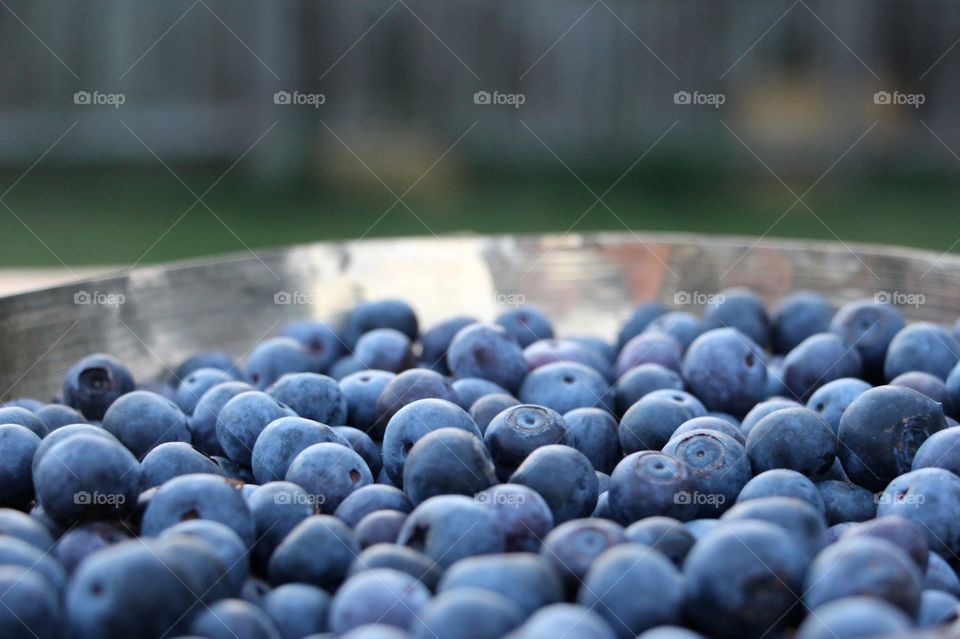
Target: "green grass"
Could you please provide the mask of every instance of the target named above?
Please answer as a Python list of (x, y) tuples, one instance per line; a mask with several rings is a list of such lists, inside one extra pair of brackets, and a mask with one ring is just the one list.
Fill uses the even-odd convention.
[[(199, 203), (177, 223), (194, 199), (168, 172), (148, 170), (32, 172), (3, 200), (31, 230), (0, 206), (0, 266), (60, 266), (58, 258), (69, 265), (150, 263), (245, 250), (332, 239), (473, 232), (484, 233), (593, 231), (648, 230), (772, 236), (896, 244), (946, 251), (960, 236), (956, 207), (957, 189), (937, 180), (888, 181), (820, 184), (805, 200), (816, 216), (799, 203), (780, 221), (774, 223), (793, 203), (793, 198), (778, 182), (746, 183), (734, 176), (664, 170), (620, 183), (604, 198), (607, 207), (599, 203), (585, 215), (595, 198), (570, 174), (516, 177), (476, 172), (473, 178), (417, 188), (404, 200), (412, 212), (400, 203), (383, 217), (394, 198), (376, 181), (347, 188), (320, 184), (292, 184), (285, 188), (261, 187), (238, 170), (222, 181), (205, 199), (216, 216)], [(178, 170), (194, 191), (201, 194), (220, 174), (221, 169)], [(589, 188), (601, 194), (618, 176), (610, 174), (588, 177)], [(0, 173), (0, 190), (15, 182), (19, 172)], [(792, 188), (800, 194), (807, 186), (800, 180)], [(407, 187), (390, 185), (398, 193)]]

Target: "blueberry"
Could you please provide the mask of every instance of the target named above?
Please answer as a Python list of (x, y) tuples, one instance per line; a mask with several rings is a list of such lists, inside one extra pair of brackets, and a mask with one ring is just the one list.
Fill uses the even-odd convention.
[(451, 343), (447, 355), (447, 365), (454, 376), (458, 378), (477, 377), (494, 382), (510, 392), (516, 391), (528, 371), (528, 366), (519, 343), (502, 328), (483, 324), (472, 324), (459, 331)]
[(762, 301), (752, 292), (743, 288), (730, 288), (719, 292), (715, 297), (715, 302), (707, 307), (704, 314), (703, 323), (704, 330), (712, 330), (722, 328), (731, 328), (736, 329), (741, 333), (760, 346), (765, 348), (769, 344), (770, 330), (770, 321)]
[(724, 523), (747, 520), (764, 521), (781, 527), (792, 537), (796, 544), (805, 554), (809, 562), (828, 544), (824, 515), (804, 501), (787, 497), (769, 497), (759, 499), (754, 499), (739, 503), (725, 513), (721, 518)]
[(693, 627), (719, 639), (741, 639), (745, 637), (760, 637), (791, 624), (799, 615), (798, 599), (807, 565), (807, 558), (788, 533), (780, 527), (761, 521), (737, 521), (716, 527), (696, 543), (684, 562), (685, 590), (685, 613)]
[(293, 529), (276, 549), (270, 558), (268, 571), (271, 583), (278, 585), (295, 582), (312, 584), (328, 590), (333, 590), (344, 580), (352, 562), (360, 552), (359, 546), (350, 529), (337, 518), (326, 515), (315, 515), (304, 520)]
[(510, 482), (527, 486), (540, 494), (550, 507), (556, 525), (572, 519), (589, 516), (595, 508), (598, 496), (598, 483), (594, 470), (586, 456), (571, 447), (553, 444), (539, 447), (529, 455), (510, 477)]
[(902, 387), (882, 386), (865, 391), (856, 398), (842, 415), (839, 428), (839, 456), (844, 469), (852, 481), (873, 491), (882, 490), (895, 478), (909, 471), (916, 451), (928, 437), (946, 427), (942, 406), (918, 392)]
[(6, 508), (0, 508), (0, 535), (11, 536), (26, 542), (45, 552), (51, 549), (54, 545), (53, 538), (47, 529), (28, 514), (17, 510)]
[(473, 496), (498, 482), (494, 463), (482, 440), (472, 434), (456, 428), (440, 428), (421, 437), (409, 452), (403, 471), (403, 489), (415, 505), (432, 497), (443, 494), (457, 494)]
[(485, 434), (490, 422), (499, 414), (503, 411), (511, 407), (519, 405), (520, 401), (508, 394), (497, 393), (492, 395), (486, 395), (476, 400), (470, 408), (469, 412), (471, 416), (477, 424), (482, 434)]
[(225, 457), (217, 456), (210, 456), (210, 458), (220, 469), (222, 475), (230, 479), (245, 485), (252, 484), (255, 480), (251, 470), (246, 466)]
[(190, 632), (211, 639), (235, 639), (239, 637), (246, 639), (281, 639), (279, 631), (267, 614), (260, 608), (246, 601), (239, 599), (222, 599), (197, 613), (190, 625)]
[(106, 412), (103, 418), (103, 427), (112, 434), (136, 456), (141, 458), (156, 445), (167, 442), (190, 442), (191, 436), (186, 417), (175, 403), (159, 395), (146, 391), (133, 391), (117, 399)]
[(617, 350), (620, 351), (629, 340), (643, 332), (652, 321), (658, 317), (667, 313), (670, 310), (660, 302), (646, 302), (637, 306), (623, 325), (619, 333), (618, 338)]
[(382, 439), (382, 430), (396, 412), (405, 406), (421, 399), (430, 398), (436, 398), (459, 404), (459, 396), (454, 390), (450, 380), (433, 371), (425, 369), (413, 369), (400, 373), (385, 386), (376, 402), (377, 422), (381, 431)]
[(41, 443), (40, 438), (26, 427), (14, 424), (2, 424), (0, 428), (0, 456), (3, 460), (0, 470), (0, 506), (24, 506), (34, 499), (34, 484), (31, 467), (35, 453)]
[(785, 382), (784, 365), (785, 357), (781, 355), (772, 355), (766, 360), (767, 376), (767, 380), (765, 396), (769, 397), (780, 396), (785, 396), (790, 394)]
[(940, 590), (956, 596), (960, 597), (960, 579), (957, 574), (947, 561), (937, 553), (931, 551), (928, 556), (928, 563), (923, 585), (924, 590)]
[(197, 605), (200, 592), (194, 593), (181, 571), (181, 565), (171, 551), (163, 549), (166, 542), (146, 541), (129, 541), (114, 545), (94, 554), (81, 564), (68, 589), (66, 600), (71, 636), (95, 636), (109, 639), (131, 637), (160, 637), (174, 629)]
[(831, 525), (843, 522), (856, 522), (865, 521), (874, 517), (876, 513), (876, 505), (874, 495), (869, 490), (846, 481), (829, 480), (816, 483), (822, 498), (828, 523)]
[(65, 403), (81, 412), (87, 419), (101, 420), (109, 406), (120, 396), (134, 390), (134, 381), (131, 373), (121, 362), (107, 354), (96, 354), (85, 357), (68, 369), (63, 386), (63, 398)]
[(783, 298), (779, 303), (773, 315), (771, 323), (771, 344), (774, 352), (786, 354), (810, 336), (829, 330), (830, 322), (834, 312), (822, 294), (806, 291), (798, 291)]
[(858, 396), (873, 387), (868, 383), (856, 378), (842, 378), (828, 382), (813, 392), (806, 404), (807, 407), (821, 414), (830, 424), (834, 432), (838, 432), (841, 416), (846, 409)]
[(877, 513), (878, 517), (889, 515), (899, 515), (915, 523), (926, 534), (931, 550), (949, 558), (960, 552), (960, 519), (957, 515), (957, 509), (960, 502), (960, 477), (948, 471), (938, 468), (924, 468), (901, 475), (888, 485), (880, 498)]
[(548, 364), (558, 362), (569, 362), (582, 364), (595, 370), (608, 380), (613, 377), (613, 369), (604, 356), (589, 346), (570, 339), (547, 339), (536, 341), (524, 348), (523, 353), (531, 371)]
[(889, 345), (884, 362), (884, 377), (889, 381), (904, 373), (915, 371), (926, 372), (944, 380), (960, 360), (960, 344), (949, 331), (937, 324), (926, 322), (920, 322), (907, 326), (898, 332)]
[[(341, 636), (344, 639), (409, 639), (409, 633), (394, 626), (383, 624), (368, 624), (359, 627)], [(321, 634), (319, 639), (331, 639), (325, 634)]]
[(330, 368), (328, 372), (329, 376), (338, 381), (338, 382), (351, 375), (366, 370), (370, 370), (370, 367), (367, 366), (353, 354), (340, 357)]
[(795, 639), (837, 639), (880, 636), (897, 636), (910, 631), (913, 625), (910, 618), (897, 608), (882, 600), (867, 596), (850, 596), (826, 604), (818, 608), (800, 625)]
[(695, 480), (699, 517), (718, 516), (731, 506), (743, 487), (751, 478), (751, 463), (743, 446), (733, 438), (718, 431), (706, 430), (695, 430), (675, 437), (664, 446), (663, 452), (685, 463)]
[(568, 412), (577, 408), (597, 407), (613, 411), (613, 397), (611, 388), (605, 379), (593, 369), (584, 365), (570, 362), (556, 362), (541, 367), (531, 372), (525, 379), (519, 391), (519, 399), (525, 403), (546, 406), (562, 413)]
[(464, 588), (480, 588), (506, 597), (518, 605), (528, 616), (543, 607), (563, 600), (563, 586), (560, 578), (549, 562), (540, 556), (528, 553), (511, 553), (478, 556), (464, 559), (453, 564), (445, 572), (438, 586), (438, 594), (451, 592)]
[(190, 415), (202, 396), (209, 390), (218, 384), (232, 381), (233, 377), (227, 372), (212, 368), (202, 368), (192, 372), (180, 382), (176, 389), (175, 402), (185, 414)]
[(682, 373), (686, 388), (701, 400), (708, 409), (726, 412), (738, 417), (745, 414), (766, 394), (766, 370), (763, 353), (758, 344), (734, 328), (721, 328), (705, 332), (694, 341), (684, 356)]
[(48, 432), (55, 430), (67, 425), (79, 423), (87, 423), (87, 421), (80, 412), (73, 408), (62, 404), (47, 404), (36, 410), (36, 415), (42, 419), (47, 428)]
[(140, 488), (140, 468), (134, 456), (120, 444), (102, 437), (85, 434), (77, 434), (63, 440), (49, 448), (36, 468), (34, 478), (37, 498), (48, 515), (58, 522), (69, 523), (84, 519), (118, 518), (133, 510)]
[(482, 397), (494, 394), (509, 394), (509, 392), (501, 386), (493, 382), (486, 379), (474, 377), (467, 377), (465, 378), (455, 379), (452, 383), (453, 388), (459, 398), (457, 403), (465, 410), (469, 410), (473, 403)]
[(284, 479), (292, 461), (301, 452), (310, 446), (322, 443), (335, 443), (343, 445), (348, 444), (333, 428), (315, 421), (293, 416), (285, 416), (269, 422), (256, 439), (251, 455), (252, 469), (256, 481), (263, 484)]
[(416, 339), (418, 335), (418, 321), (415, 313), (409, 304), (401, 300), (388, 299), (360, 303), (352, 309), (345, 319), (342, 330), (343, 339), (348, 348), (353, 348), (363, 334), (378, 329), (393, 329), (403, 334), (411, 341)]
[(746, 450), (755, 474), (777, 468), (785, 468), (794, 470), (812, 478), (822, 477), (832, 468), (837, 452), (837, 439), (829, 425), (818, 413), (805, 408), (787, 408), (772, 413), (758, 422), (747, 437)]
[(43, 577), (35, 571), (19, 566), (8, 565), (0, 567), (0, 633), (7, 639), (55, 639), (62, 636), (63, 627), (62, 623), (63, 609), (59, 595)]
[(588, 458), (595, 469), (606, 473), (611, 472), (622, 457), (618, 432), (619, 426), (617, 420), (607, 411), (596, 408), (577, 408), (562, 415), (566, 430), (563, 443), (580, 451)]
[(339, 381), (341, 392), (347, 403), (347, 416), (346, 423), (367, 433), (376, 440), (382, 440), (384, 424), (380, 424), (377, 419), (378, 415), (376, 409), (378, 399), (383, 390), (396, 375), (388, 371), (370, 370), (363, 370), (349, 375)]
[(565, 582), (569, 591), (575, 594), (595, 560), (611, 547), (628, 542), (623, 527), (612, 521), (600, 519), (587, 518), (568, 521), (554, 528), (543, 541), (539, 554), (550, 563)]
[(335, 328), (323, 322), (307, 320), (288, 324), (281, 332), (281, 336), (293, 338), (305, 346), (314, 361), (311, 370), (318, 372), (326, 372), (332, 365), (345, 351), (345, 346)]
[(565, 603), (557, 603), (545, 607), (530, 616), (526, 623), (512, 635), (511, 639), (516, 635), (520, 639), (550, 639), (566, 635), (586, 639), (613, 639), (617, 636), (606, 621), (594, 611), (575, 604)]
[(947, 428), (932, 435), (924, 441), (916, 451), (912, 462), (911, 469), (916, 470), (923, 468), (942, 468), (960, 475), (960, 428)]
[(477, 588), (460, 588), (441, 594), (428, 603), (420, 612), (412, 627), (412, 639), (441, 639), (445, 637), (463, 639), (498, 639), (505, 636), (520, 625), (524, 620), (524, 613), (514, 602), (499, 594)]
[(267, 388), (287, 373), (309, 372), (313, 369), (314, 363), (310, 352), (297, 340), (287, 337), (274, 337), (261, 342), (252, 350), (247, 358), (244, 369), (243, 380), (260, 390)]
[(475, 318), (464, 316), (459, 316), (450, 318), (431, 327), (420, 336), (421, 347), (421, 361), (428, 368), (442, 374), (449, 373), (446, 362), (446, 358), (449, 347), (456, 334), (463, 328), (477, 322)]
[(67, 584), (67, 575), (64, 569), (55, 557), (38, 549), (29, 543), (13, 537), (0, 537), (0, 565), (14, 565), (29, 569), (44, 577), (55, 589), (58, 593), (63, 592)]
[(315, 633), (321, 633), (327, 630), (327, 618), (330, 605), (330, 597), (325, 591), (312, 585), (291, 583), (280, 586), (272, 590), (265, 596), (263, 608), (278, 629), (282, 639), (299, 639)]
[(188, 444), (180, 442), (171, 442), (158, 445), (146, 454), (141, 462), (141, 488), (145, 490), (160, 485), (173, 478), (181, 475), (199, 473), (223, 474), (221, 468), (211, 459)]
[(879, 538), (865, 536), (853, 539), (842, 539), (823, 550), (811, 564), (805, 579), (803, 600), (807, 607), (814, 610), (829, 602), (856, 595), (867, 595), (891, 603), (913, 618), (918, 612), (921, 598), (922, 574), (906, 553), (889, 542)]
[(382, 460), (380, 454), (380, 447), (364, 432), (358, 429), (347, 426), (338, 426), (333, 429), (339, 437), (364, 459), (373, 475), (377, 475), (382, 468)]
[(332, 514), (343, 500), (356, 489), (373, 483), (373, 476), (363, 459), (349, 447), (336, 443), (319, 443), (307, 447), (291, 461), (284, 480), (299, 485), (315, 498), (320, 512), (326, 514)]
[(335, 516), (342, 520), (350, 527), (354, 527), (367, 515), (380, 510), (394, 510), (409, 513), (413, 509), (413, 505), (409, 498), (400, 490), (391, 486), (375, 485), (364, 486), (354, 491), (341, 502), (334, 513)]
[(695, 477), (685, 463), (667, 454), (653, 451), (631, 453), (617, 465), (610, 477), (610, 486), (608, 492), (610, 509), (617, 520), (624, 525), (652, 516), (670, 516), (682, 521), (693, 519), (699, 508), (692, 498), (697, 486)]
[(224, 371), (234, 378), (238, 375), (239, 372), (233, 359), (229, 354), (219, 351), (204, 351), (189, 357), (178, 365), (174, 371), (174, 380), (183, 380), (196, 371), (205, 368), (210, 368)]
[(737, 498), (737, 503), (741, 503), (749, 500), (770, 497), (790, 497), (805, 501), (821, 513), (825, 512), (824, 498), (816, 485), (807, 477), (797, 471), (786, 469), (772, 469), (756, 475), (742, 488)]
[(425, 554), (444, 568), (466, 557), (504, 551), (505, 536), (491, 511), (472, 499), (458, 495), (443, 495), (428, 499), (416, 507), (410, 514), (397, 539), (398, 544), (408, 546)]
[(807, 338), (786, 355), (783, 365), (783, 381), (789, 393), (802, 401), (807, 401), (815, 390), (823, 385), (832, 381), (848, 377), (857, 377), (861, 372), (861, 359), (856, 347), (845, 343), (839, 336), (832, 333), (820, 333)]
[(929, 557), (931, 551), (923, 530), (916, 524), (911, 521), (899, 516), (882, 516), (875, 519), (856, 524), (843, 532), (840, 539), (858, 539), (866, 536), (884, 539), (901, 549), (916, 563), (921, 573), (925, 573), (928, 567)]
[(670, 399), (653, 397), (648, 395), (634, 404), (621, 418), (618, 431), (622, 451), (627, 454), (645, 450), (660, 450), (669, 440), (679, 426), (694, 416), (686, 406)]
[(430, 398), (419, 400), (401, 408), (389, 422), (385, 430), (382, 451), (384, 469), (394, 484), (402, 484), (404, 464), (407, 456), (419, 439), (428, 433), (443, 428), (459, 428), (480, 438), (480, 430), (467, 412), (455, 404), (444, 400)]
[(598, 557), (588, 572), (578, 596), (578, 603), (600, 614), (621, 639), (631, 639), (640, 633), (658, 626), (678, 623), (680, 619), (684, 595), (684, 586), (680, 573), (672, 563), (659, 552), (638, 544), (623, 544), (611, 548)]
[(564, 443), (566, 435), (566, 427), (564, 419), (558, 412), (543, 406), (528, 404), (520, 404), (504, 410), (493, 418), (484, 433), (483, 440), (490, 452), (499, 476), (504, 479), (514, 472), (528, 455), (541, 446)]
[(216, 428), (217, 440), (229, 458), (247, 467), (251, 465), (252, 451), (257, 439), (268, 424), (282, 417), (296, 415), (293, 411), (266, 393), (258, 391), (248, 391), (235, 396), (224, 405), (217, 418)]
[(684, 560), (695, 542), (695, 538), (683, 524), (675, 519), (659, 516), (652, 516), (635, 522), (626, 528), (625, 535), (628, 542), (646, 545), (660, 552), (678, 566), (682, 566)]
[(439, 583), (443, 571), (426, 555), (407, 547), (384, 543), (371, 546), (363, 550), (352, 563), (349, 570), (351, 576), (362, 572), (379, 568), (387, 568), (403, 572), (422, 582), (430, 591), (435, 591)]
[(945, 381), (945, 389), (949, 398), (949, 403), (956, 411), (960, 411), (960, 362), (951, 371)]
[(337, 381), (327, 376), (314, 373), (291, 373), (283, 376), (268, 389), (268, 393), (279, 402), (288, 407), (301, 417), (332, 426), (342, 425), (346, 424), (347, 414), (347, 405)]
[(759, 421), (768, 415), (776, 411), (787, 408), (803, 407), (803, 404), (791, 399), (780, 397), (772, 397), (755, 405), (743, 418), (740, 428), (744, 438), (748, 437), (750, 432)]
[(661, 626), (647, 631), (639, 635), (636, 639), (706, 639), (703, 635), (678, 626)]
[(633, 368), (645, 364), (659, 364), (670, 370), (680, 372), (683, 353), (683, 346), (675, 339), (669, 335), (659, 332), (644, 332), (629, 340), (619, 352), (616, 363), (616, 376), (620, 378)]
[(591, 336), (576, 335), (565, 338), (590, 348), (602, 356), (605, 361), (609, 364), (613, 362), (616, 358), (617, 352), (617, 347), (604, 339), (596, 336)]
[(407, 518), (408, 514), (404, 512), (393, 510), (379, 510), (369, 514), (359, 521), (354, 528), (354, 532), (360, 547), (364, 549), (381, 543), (393, 544), (399, 536), (401, 530)]
[(189, 423), (193, 445), (203, 452), (209, 455), (223, 455), (223, 451), (217, 438), (216, 427), (217, 418), (224, 405), (232, 398), (244, 392), (255, 390), (252, 386), (243, 382), (226, 382), (216, 385), (202, 395), (195, 407)]
[(265, 607), (265, 600), (271, 589), (270, 585), (265, 581), (255, 577), (251, 577), (245, 583), (240, 596), (241, 599), (261, 608)]
[(300, 487), (292, 483), (279, 481), (265, 484), (254, 491), (246, 500), (255, 523), (256, 533), (256, 543), (253, 549), (252, 558), (258, 567), (265, 567), (273, 552), (294, 528), (316, 512), (314, 501), (308, 493)]
[(673, 337), (680, 345), (684, 351), (703, 330), (700, 320), (692, 313), (673, 311), (655, 318), (647, 326), (644, 332), (660, 332)]
[(412, 342), (406, 335), (396, 330), (387, 328), (379, 328), (363, 334), (356, 343), (353, 353), (361, 368), (384, 370), (395, 372), (399, 372), (413, 366), (415, 362), (412, 350)]
[(161, 538), (169, 538), (176, 535), (185, 535), (203, 541), (221, 561), (226, 570), (224, 581), (232, 595), (238, 596), (249, 574), (249, 560), (247, 547), (241, 538), (230, 528), (221, 523), (215, 521), (198, 519), (183, 521), (163, 531)]
[(42, 438), (46, 436), (50, 430), (47, 426), (43, 419), (33, 412), (23, 408), (17, 407), (9, 406), (0, 409), (0, 425), (5, 424), (11, 424), (23, 426), (35, 434), (38, 438)]
[(386, 568), (379, 568), (361, 572), (350, 577), (338, 590), (331, 601), (329, 615), (330, 630), (339, 637), (358, 627), (369, 624), (387, 624), (406, 630), (411, 628), (430, 599), (430, 593), (424, 585), (406, 573)]
[(614, 387), (616, 409), (618, 413), (622, 415), (635, 403), (650, 392), (661, 389), (674, 390), (684, 390), (683, 381), (679, 373), (658, 364), (648, 363), (632, 368), (619, 378)]
[(898, 310), (889, 305), (877, 303), (872, 300), (855, 300), (842, 306), (831, 320), (830, 330), (839, 335), (849, 345), (855, 345), (861, 356), (863, 371), (867, 379), (878, 380), (882, 377), (887, 348), (894, 337), (905, 325), (904, 319)]
[(946, 414), (951, 415), (954, 411), (946, 385), (942, 379), (932, 374), (920, 371), (911, 371), (901, 374), (890, 381), (890, 385), (911, 388), (942, 404)]
[(519, 484), (499, 484), (488, 489), (477, 496), (479, 502), (494, 512), (498, 525), (505, 534), (507, 552), (537, 552), (543, 540), (554, 525), (554, 519), (547, 502), (535, 490)]
[[(165, 529), (188, 519), (209, 519), (225, 524), (236, 532), (248, 547), (254, 543), (256, 524), (243, 496), (229, 480), (209, 474), (182, 475), (161, 486), (146, 508), (141, 525), (141, 533), (146, 536), (157, 536)], [(76, 446), (77, 438), (69, 440), (72, 446)]]
[(692, 394), (683, 390), (677, 390), (660, 389), (649, 392), (645, 397), (656, 399), (664, 399), (675, 403), (686, 408), (692, 417), (702, 417), (707, 416), (708, 412), (703, 403)]
[(918, 617), (917, 628), (933, 628), (950, 624), (957, 620), (960, 601), (954, 595), (935, 590), (924, 590), (921, 596), (921, 605)]

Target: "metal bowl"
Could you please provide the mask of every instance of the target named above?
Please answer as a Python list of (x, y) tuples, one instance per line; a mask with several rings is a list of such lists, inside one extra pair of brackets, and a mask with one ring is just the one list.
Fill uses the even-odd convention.
[(222, 349), (241, 359), (257, 342), (275, 333), (284, 323), (301, 318), (334, 319), (359, 300), (395, 297), (410, 300), (425, 326), (453, 314), (465, 313), (489, 320), (503, 307), (523, 303), (540, 305), (551, 315), (560, 334), (594, 334), (610, 338), (636, 302), (654, 299), (693, 310), (722, 288), (745, 285), (760, 294), (769, 305), (796, 288), (818, 290), (838, 304), (860, 297), (881, 298), (900, 305), (907, 318), (952, 321), (960, 315), (960, 258), (916, 250), (837, 243), (676, 234), (622, 234), (417, 238), (310, 244), (252, 256), (247, 254), (204, 261), (140, 268), (119, 276), (85, 281), (0, 299), (0, 387), (3, 399), (29, 395), (46, 401), (58, 393), (65, 370), (85, 353), (110, 352), (128, 364), (140, 381), (167, 373), (184, 357), (203, 349)]

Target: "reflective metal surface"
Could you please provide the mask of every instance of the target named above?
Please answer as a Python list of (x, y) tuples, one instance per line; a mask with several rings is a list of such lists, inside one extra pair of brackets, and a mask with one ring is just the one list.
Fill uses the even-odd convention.
[(399, 296), (411, 301), (425, 326), (450, 315), (464, 312), (489, 320), (501, 307), (525, 301), (547, 309), (561, 334), (596, 334), (610, 338), (633, 305), (642, 300), (659, 299), (669, 304), (687, 299), (695, 303), (729, 286), (750, 286), (770, 304), (793, 289), (819, 289), (837, 304), (858, 297), (923, 295), (923, 304), (901, 307), (908, 318), (952, 321), (960, 315), (960, 258), (898, 248), (780, 240), (671, 234), (599, 234), (593, 235), (497, 237), (474, 236), (360, 241), (299, 246), (254, 257), (248, 254), (201, 262), (140, 268), (125, 276), (94, 280), (0, 299), (0, 387), (4, 398), (31, 396), (46, 400), (58, 393), (64, 371), (82, 355), (96, 351), (110, 352), (128, 364), (141, 381), (165, 372), (186, 356), (201, 349), (223, 349), (241, 359), (256, 342), (275, 333), (284, 323), (302, 317), (334, 318), (359, 300)]

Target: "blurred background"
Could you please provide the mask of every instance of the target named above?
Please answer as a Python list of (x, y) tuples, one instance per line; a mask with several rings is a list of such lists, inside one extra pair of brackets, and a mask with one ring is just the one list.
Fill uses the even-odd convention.
[(87, 274), (89, 267), (142, 264), (330, 239), (471, 232), (483, 233), (665, 230), (888, 243), (948, 252), (958, 250), (960, 142), (960, 4), (954, 1), (825, 1), (445, 0), (326, 0), (322, 2), (226, 0), (0, 0), (0, 267), (53, 268), (42, 277)]

